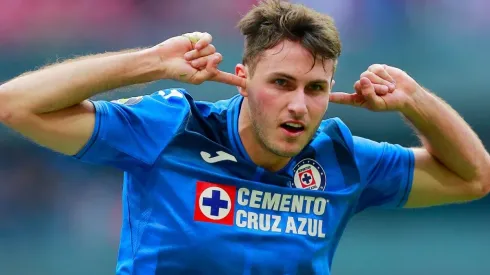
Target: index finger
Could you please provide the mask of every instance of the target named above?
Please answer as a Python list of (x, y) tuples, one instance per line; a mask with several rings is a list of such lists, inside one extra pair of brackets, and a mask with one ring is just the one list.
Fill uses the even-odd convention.
[(363, 99), (359, 94), (355, 93), (336, 92), (330, 94), (329, 97), (330, 102), (338, 104), (349, 105), (355, 106), (359, 106), (363, 103)]
[(246, 78), (243, 78), (236, 75), (218, 70), (216, 76), (211, 79), (213, 81), (231, 85), (240, 87), (245, 88), (246, 88)]

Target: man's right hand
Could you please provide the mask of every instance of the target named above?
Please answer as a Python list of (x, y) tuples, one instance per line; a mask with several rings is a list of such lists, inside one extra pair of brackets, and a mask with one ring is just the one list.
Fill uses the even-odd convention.
[(150, 51), (154, 51), (159, 55), (162, 62), (163, 74), (162, 78), (169, 79), (195, 84), (200, 84), (206, 81), (213, 81), (246, 88), (246, 79), (242, 78), (230, 73), (224, 72), (218, 69), (218, 65), (222, 60), (222, 56), (211, 43), (213, 37), (207, 33), (194, 32), (185, 34), (171, 38), (150, 49)]
[(5, 125), (33, 141), (58, 152), (69, 155), (74, 155), (86, 144), (93, 134), (95, 122), (95, 112), (93, 104), (85, 99), (106, 91), (165, 78), (196, 84), (206, 81), (215, 81), (245, 88), (246, 79), (220, 71), (217, 67), (222, 58), (211, 43), (212, 37), (205, 33), (193, 33), (169, 39), (162, 43), (149, 49), (100, 54), (55, 64), (21, 76), (0, 85), (0, 123)]

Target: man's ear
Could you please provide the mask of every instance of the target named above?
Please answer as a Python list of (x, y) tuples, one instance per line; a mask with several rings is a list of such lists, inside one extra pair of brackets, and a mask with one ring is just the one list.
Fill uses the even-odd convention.
[[(242, 64), (237, 64), (235, 68), (235, 74), (239, 77), (247, 79), (248, 77), (248, 70), (246, 66)], [(247, 89), (246, 88), (238, 87), (237, 88), (239, 92), (243, 97), (247, 97), (248, 95)]]

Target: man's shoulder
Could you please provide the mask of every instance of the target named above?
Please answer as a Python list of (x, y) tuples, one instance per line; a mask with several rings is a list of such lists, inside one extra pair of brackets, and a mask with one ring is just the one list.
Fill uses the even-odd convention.
[(231, 105), (234, 101), (240, 97), (240, 95), (234, 95), (229, 98), (216, 101), (200, 100), (196, 100), (186, 89), (182, 88), (167, 88), (169, 89), (160, 90), (148, 96), (153, 97), (161, 97), (165, 100), (170, 100), (173, 98), (180, 98), (184, 99), (189, 106), (191, 111), (195, 111), (199, 112), (202, 116), (207, 116), (212, 113), (220, 113), (229, 109)]
[(351, 139), (352, 138), (352, 134), (350, 130), (346, 124), (339, 118), (338, 117), (334, 117), (332, 118), (326, 119), (321, 122), (319, 127), (317, 131), (317, 136), (320, 138), (322, 133), (331, 139), (335, 139), (336, 140), (341, 139), (343, 140), (347, 138), (347, 139)]
[(220, 100), (213, 102), (209, 101), (205, 101), (199, 100), (193, 101), (197, 110), (199, 111), (202, 116), (207, 117), (212, 114), (220, 114), (227, 111), (231, 108), (233, 103), (237, 100), (239, 96), (234, 96), (227, 99)]
[(343, 155), (347, 154), (352, 155), (354, 151), (354, 138), (350, 130), (344, 122), (339, 118), (336, 117), (332, 118), (326, 119), (321, 122), (315, 135), (310, 145), (315, 151), (320, 152), (324, 152), (334, 148), (335, 153), (342, 152)]
[[(203, 100), (196, 100), (185, 88), (165, 88), (142, 96), (138, 96), (113, 100), (112, 103), (117, 103), (125, 106), (139, 105), (134, 107), (139, 107), (144, 109), (151, 108), (160, 109), (165, 106), (170, 107), (185, 106), (182, 111), (187, 112), (191, 112), (195, 115), (198, 115), (203, 117), (207, 117), (212, 114), (219, 114), (229, 109), (231, 105), (239, 96), (238, 94), (227, 99), (219, 100), (214, 102)], [(147, 103), (145, 104), (138, 104), (140, 103)]]
[(172, 107), (181, 106), (187, 106), (189, 102), (189, 95), (185, 89), (175, 88), (170, 88), (156, 91), (152, 93), (136, 96), (125, 98), (120, 98), (113, 100), (109, 102), (104, 100), (96, 101), (105, 104), (115, 105), (136, 110), (141, 109), (154, 111), (152, 109), (159, 110), (164, 106)]
[(221, 145), (227, 145), (228, 140), (227, 135), (229, 128), (230, 117), (232, 116), (229, 111), (236, 111), (240, 100), (241, 95), (236, 95), (226, 99), (216, 101), (196, 100), (187, 90), (180, 88), (170, 88), (153, 93), (151, 96), (170, 108), (184, 104), (179, 116), (179, 120), (173, 123), (179, 123), (179, 135), (191, 133), (193, 138), (197, 134), (206, 138), (206, 140), (214, 142)]

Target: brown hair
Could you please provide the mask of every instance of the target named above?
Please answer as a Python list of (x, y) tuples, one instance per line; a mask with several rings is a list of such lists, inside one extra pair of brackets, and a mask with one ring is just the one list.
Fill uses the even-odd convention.
[(316, 63), (316, 58), (321, 58), (322, 62), (331, 59), (336, 62), (341, 52), (341, 44), (339, 34), (335, 26), (333, 19), (329, 16), (318, 12), (299, 4), (293, 4), (278, 0), (265, 0), (254, 6), (239, 22), (238, 27), (245, 38), (245, 44), (242, 64), (249, 66), (252, 76), (261, 54), (266, 50), (272, 48), (282, 41), (287, 40), (298, 42), (311, 53)]

